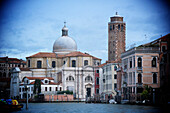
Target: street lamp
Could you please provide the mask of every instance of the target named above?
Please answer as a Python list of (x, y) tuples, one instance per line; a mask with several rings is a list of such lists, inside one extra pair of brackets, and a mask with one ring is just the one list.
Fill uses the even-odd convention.
[(26, 97), (26, 108), (28, 111), (28, 91), (27, 84), (25, 84)]

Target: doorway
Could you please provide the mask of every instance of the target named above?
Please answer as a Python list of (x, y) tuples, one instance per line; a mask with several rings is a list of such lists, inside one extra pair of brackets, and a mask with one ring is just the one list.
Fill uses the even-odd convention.
[(86, 88), (87, 93), (87, 97), (91, 97), (91, 88)]

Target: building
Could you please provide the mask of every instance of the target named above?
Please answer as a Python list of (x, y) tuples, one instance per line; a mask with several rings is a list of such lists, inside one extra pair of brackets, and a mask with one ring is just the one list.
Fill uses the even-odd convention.
[(122, 91), (122, 99), (127, 99), (130, 101), (140, 101), (142, 100), (141, 96), (142, 90), (143, 92), (145, 86), (147, 85), (148, 86), (153, 88), (151, 89), (157, 90), (160, 86), (160, 82), (159, 63), (159, 43), (158, 45), (157, 41), (154, 41), (149, 43), (135, 47), (121, 54), (122, 62), (122, 81), (121, 79), (122, 85), (121, 83)]
[(102, 101), (108, 102), (107, 101), (113, 98), (115, 99), (117, 94), (117, 69), (119, 63), (116, 61), (108, 61), (105, 63), (100, 65), (99, 68), (103, 69), (102, 70), (101, 72), (100, 70), (100, 93)]
[(14, 67), (16, 68), (12, 68), (11, 72), (10, 87), (10, 97), (13, 98), (19, 98), (20, 97), (19, 92), (20, 94), (19, 90), (19, 87), (22, 82), (22, 81), (25, 76), (29, 76), (32, 77), (32, 71), (28, 68), (24, 68)]
[(26, 94), (25, 87), (29, 88), (28, 89), (28, 98), (33, 98), (34, 92), (33, 94), (34, 88), (34, 84), (36, 79), (39, 79), (41, 82), (41, 94), (48, 95), (52, 95), (52, 94), (56, 95), (58, 91), (62, 91), (62, 88), (59, 84), (55, 83), (54, 84), (54, 79), (51, 77), (27, 77), (27, 76), (23, 78), (22, 83), (20, 83), (19, 90), (20, 99), (26, 98)]
[(157, 41), (159, 41), (160, 49), (160, 64), (159, 62), (160, 68), (160, 97), (161, 95), (160, 99), (160, 103), (163, 104), (168, 104), (166, 103), (170, 102), (170, 91), (168, 90), (167, 90), (170, 86), (170, 70), (169, 72), (170, 68), (170, 34), (168, 34), (158, 39)]
[[(84, 100), (87, 98), (85, 97), (91, 97), (95, 95), (95, 67), (101, 64), (101, 59), (95, 57), (87, 53), (83, 53), (79, 51), (77, 51), (77, 46), (76, 42), (72, 38), (68, 36), (68, 29), (65, 25), (62, 29), (62, 36), (55, 41), (53, 45), (53, 52), (40, 52), (36, 54), (26, 57), (27, 61), (27, 66), (30, 70), (32, 73), (31, 77), (51, 77), (53, 78), (55, 83), (59, 83), (62, 87), (63, 92), (64, 91), (69, 90), (69, 91), (73, 91), (74, 98)], [(26, 75), (26, 74), (22, 76), (22, 78), (28, 75)], [(21, 78), (20, 81), (22, 80)]]
[(95, 71), (95, 94), (98, 95), (99, 93), (99, 68), (96, 68)]
[(116, 11), (116, 15), (112, 17), (110, 17), (110, 22), (108, 24), (108, 61), (113, 61), (120, 60), (121, 56), (121, 53), (125, 51), (125, 44), (126, 46), (125, 41), (126, 25), (127, 24), (123, 21), (123, 17), (119, 16)]
[(6, 98), (4, 97), (9, 98), (10, 92), (10, 85), (11, 77), (10, 79), (11, 75), (11, 69), (14, 67), (18, 67), (25, 68), (26, 66), (26, 62), (21, 59), (13, 58), (4, 57), (0, 57), (0, 90), (1, 94), (0, 92), (0, 97), (4, 98)]

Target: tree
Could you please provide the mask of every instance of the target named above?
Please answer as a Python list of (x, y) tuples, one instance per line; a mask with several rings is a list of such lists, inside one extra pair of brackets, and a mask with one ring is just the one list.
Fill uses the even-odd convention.
[(34, 85), (34, 92), (33, 90), (34, 94), (38, 94), (41, 93), (41, 80), (37, 79), (36, 78)]
[(151, 95), (152, 87), (148, 87), (148, 85), (146, 85), (141, 95), (142, 95), (143, 99), (146, 100), (144, 99), (150, 100)]

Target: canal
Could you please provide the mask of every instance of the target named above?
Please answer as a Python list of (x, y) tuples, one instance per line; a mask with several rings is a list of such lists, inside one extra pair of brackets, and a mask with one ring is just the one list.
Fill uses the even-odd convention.
[(76, 103), (29, 103), (28, 110), (26, 110), (25, 106), (26, 106), (24, 102), (24, 107), (21, 111), (13, 112), (16, 113), (161, 113), (161, 109), (158, 107), (148, 106), (130, 105), (111, 104), (94, 104)]

